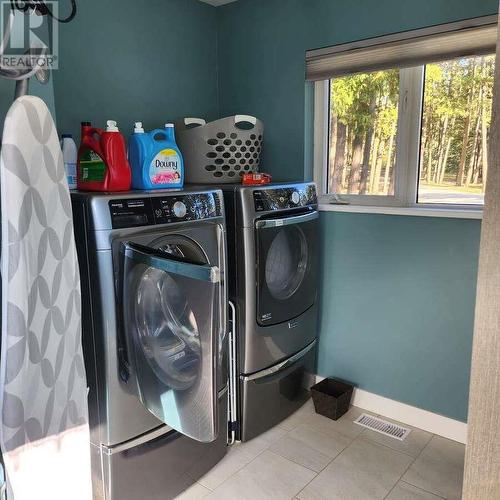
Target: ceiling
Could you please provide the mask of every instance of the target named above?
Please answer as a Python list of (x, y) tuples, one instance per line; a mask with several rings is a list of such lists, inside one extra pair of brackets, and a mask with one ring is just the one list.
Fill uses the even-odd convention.
[(210, 4), (214, 6), (219, 6), (233, 2), (238, 0), (199, 0), (202, 1), (202, 2)]

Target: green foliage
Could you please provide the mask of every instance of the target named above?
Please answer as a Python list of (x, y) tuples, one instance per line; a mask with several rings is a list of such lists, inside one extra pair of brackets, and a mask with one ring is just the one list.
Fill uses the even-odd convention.
[[(460, 58), (426, 65), (422, 120), (421, 176), (426, 182), (437, 183), (484, 183), (487, 169), (487, 156), (482, 152), (491, 122), (491, 107), (495, 62), (494, 56)], [(364, 192), (376, 194), (388, 189), (387, 181), (392, 175), (398, 114), (399, 92), (399, 69), (349, 75), (331, 80), (331, 98), (330, 103), (333, 123), (345, 125), (346, 141), (334, 142), (332, 147), (346, 147), (340, 153), (345, 159), (342, 165), (344, 172), (336, 177), (345, 184), (334, 188), (340, 191), (356, 192), (357, 187), (351, 185), (349, 173), (352, 163), (354, 141), (370, 146), (369, 165), (361, 165), (368, 182), (368, 188), (360, 188)], [(330, 158), (337, 158), (340, 151), (334, 150)]]
[[(468, 164), (472, 162), (472, 168), (479, 169), (478, 151), (480, 147), (477, 129), (477, 121), (481, 119), (484, 112), (488, 132), (491, 121), (491, 106), (495, 61), (494, 56), (484, 56), (458, 59), (426, 65), (423, 119), (424, 133), (428, 138), (423, 147), (422, 154), (424, 158), (432, 158), (431, 162), (422, 170), (432, 170), (431, 175), (426, 176), (437, 183), (436, 170), (444, 168), (438, 165), (440, 152), (448, 140), (450, 140), (449, 152), (446, 163), (444, 177), (449, 176), (449, 181), (459, 173), (461, 159)], [(466, 157), (461, 156), (465, 141)], [(447, 120), (448, 128), (444, 128), (445, 120)]]
[(399, 87), (399, 70), (389, 70), (370, 73), (352, 75), (331, 80), (331, 105), (340, 122), (346, 125), (357, 134), (365, 133), (370, 128), (374, 127), (378, 119), (383, 122), (386, 134), (390, 133), (392, 122), (397, 119), (397, 111)]

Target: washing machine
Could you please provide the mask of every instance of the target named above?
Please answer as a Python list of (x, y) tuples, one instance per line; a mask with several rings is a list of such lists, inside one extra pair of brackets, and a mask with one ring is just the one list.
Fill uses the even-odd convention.
[(168, 499), (178, 495), (222, 458), (227, 448), (228, 394), (228, 366), (225, 222), (223, 196), (217, 189), (197, 192), (137, 192), (106, 194), (72, 193), (75, 230), (82, 285), (82, 332), (89, 391), (94, 498), (106, 500)]
[(232, 362), (231, 434), (236, 439), (247, 441), (263, 433), (295, 412), (310, 396), (310, 387), (314, 384), (318, 327), (318, 314), (319, 216), (315, 183), (287, 183), (258, 186), (229, 185), (219, 186), (224, 192), (228, 238), (228, 282), (231, 318), (230, 322)]

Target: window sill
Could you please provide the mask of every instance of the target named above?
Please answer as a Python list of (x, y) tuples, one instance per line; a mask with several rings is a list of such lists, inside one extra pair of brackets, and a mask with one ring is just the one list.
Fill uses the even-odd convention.
[(446, 218), (475, 219), (481, 220), (483, 215), (483, 211), (479, 209), (434, 208), (422, 207), (390, 207), (372, 206), (350, 205), (340, 205), (324, 203), (320, 203), (319, 210), (325, 212), (369, 213), (374, 214), (396, 215), (405, 216), (437, 217)]

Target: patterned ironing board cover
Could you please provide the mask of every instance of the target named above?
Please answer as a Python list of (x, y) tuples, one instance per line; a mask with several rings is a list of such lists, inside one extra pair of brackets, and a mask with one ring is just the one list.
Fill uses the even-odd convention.
[(0, 372), (0, 404), (1, 410), (0, 443), (5, 464), (10, 500), (48, 499), (53, 500), (87, 500), (91, 498), (90, 453), (86, 378), (82, 353), (80, 280), (73, 231), (71, 203), (55, 124), (45, 103), (37, 97), (27, 96), (16, 99), (5, 120), (0, 163), (2, 239), (2, 326)]

